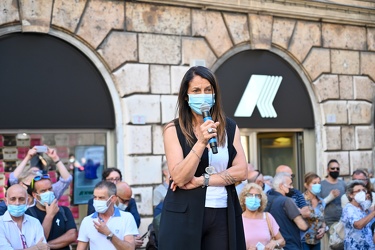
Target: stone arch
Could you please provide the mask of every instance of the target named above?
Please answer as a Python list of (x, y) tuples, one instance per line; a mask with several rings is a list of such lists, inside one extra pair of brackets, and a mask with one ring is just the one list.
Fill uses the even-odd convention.
[[(314, 119), (314, 127), (316, 142), (315, 146), (316, 148), (316, 159), (320, 158), (322, 142), (321, 136), (322, 126), (322, 115), (320, 105), (317, 100), (315, 93), (311, 85), (309, 78), (304, 70), (299, 63), (296, 62), (294, 58), (289, 55), (289, 53), (275, 47), (271, 47), (268, 51), (278, 56), (287, 62), (297, 73), (301, 79), (304, 84), (304, 86), (310, 99), (312, 111)], [(228, 51), (213, 64), (212, 70), (215, 71), (226, 61), (233, 56), (241, 52), (251, 50), (255, 50), (249, 45), (244, 45), (235, 47)]]
[[(113, 115), (115, 123), (114, 128), (116, 131), (113, 136), (115, 136), (116, 144), (116, 162), (111, 164), (113, 165), (122, 166), (124, 161), (123, 154), (124, 149), (122, 124), (123, 118), (122, 114), (121, 101), (117, 91), (116, 86), (110, 74), (107, 70), (105, 66), (98, 56), (88, 47), (86, 45), (69, 34), (51, 28), (46, 35), (54, 37), (63, 41), (76, 48), (80, 52), (88, 59), (90, 63), (94, 65), (106, 84), (107, 89), (113, 105), (113, 109), (114, 113)], [(5, 35), (9, 35), (21, 32), (21, 26), (10, 26), (12, 27), (7, 27), (0, 30), (0, 37)], [(107, 146), (112, 147), (112, 144)]]

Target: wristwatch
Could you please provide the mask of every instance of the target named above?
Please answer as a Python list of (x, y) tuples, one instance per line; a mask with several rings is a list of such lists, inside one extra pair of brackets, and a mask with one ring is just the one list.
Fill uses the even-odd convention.
[(107, 237), (107, 240), (112, 241), (112, 239), (114, 235), (113, 233), (109, 233), (111, 234), (107, 235), (106, 239)]
[(202, 187), (203, 188), (210, 186), (209, 185), (209, 181), (210, 175), (206, 173), (203, 174), (204, 180)]

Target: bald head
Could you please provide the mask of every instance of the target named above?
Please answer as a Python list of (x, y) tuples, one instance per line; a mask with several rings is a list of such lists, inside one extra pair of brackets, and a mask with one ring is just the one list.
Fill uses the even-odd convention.
[(118, 196), (122, 199), (126, 200), (130, 199), (132, 195), (132, 191), (130, 186), (125, 182), (119, 182), (116, 184), (117, 192), (117, 196)]
[(10, 186), (7, 191), (7, 204), (15, 204), (13, 205), (24, 204), (26, 201), (28, 196), (27, 193), (26, 189), (22, 186), (18, 184), (16, 184), (11, 186)]
[(289, 166), (285, 165), (279, 165), (276, 169), (276, 174), (284, 172), (284, 173), (288, 173), (288, 174), (292, 175), (293, 173), (292, 169)]

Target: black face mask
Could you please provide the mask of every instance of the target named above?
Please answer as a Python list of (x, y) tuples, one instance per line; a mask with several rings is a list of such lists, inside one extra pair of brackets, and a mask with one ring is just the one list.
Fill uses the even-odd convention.
[(289, 192), (285, 194), (287, 197), (292, 197), (294, 194), (294, 188), (289, 188)]
[(339, 172), (329, 172), (329, 177), (330, 175), (333, 179), (337, 179), (339, 176)]

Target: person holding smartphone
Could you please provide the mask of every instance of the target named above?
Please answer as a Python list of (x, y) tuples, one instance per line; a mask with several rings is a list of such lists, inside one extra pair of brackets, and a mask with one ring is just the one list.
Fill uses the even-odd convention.
[[(60, 178), (57, 182), (52, 184), (53, 191), (56, 198), (58, 200), (69, 186), (72, 180), (72, 176), (62, 162), (57, 154), (56, 150), (45, 145), (41, 146), (35, 146), (29, 150), (26, 156), (13, 172), (9, 175), (9, 186), (13, 185), (18, 183), (22, 185), (26, 188), (29, 195), (29, 204), (36, 204), (32, 196), (32, 191), (30, 185), (33, 178), (38, 175), (42, 175), (44, 169), (48, 169), (49, 162), (44, 159), (45, 158), (40, 159), (41, 155), (39, 154), (46, 154), (56, 166), (60, 174)], [(26, 165), (30, 160), (30, 167), (26, 167)]]

